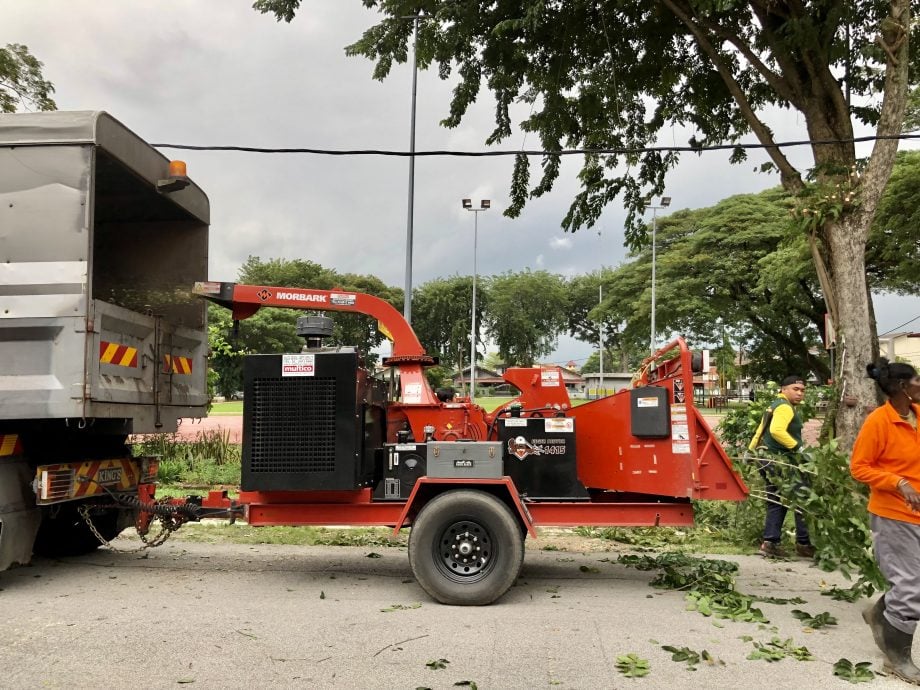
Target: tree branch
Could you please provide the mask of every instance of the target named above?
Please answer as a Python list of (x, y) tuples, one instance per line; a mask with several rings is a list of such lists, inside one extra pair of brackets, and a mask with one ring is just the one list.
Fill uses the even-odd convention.
[[(710, 21), (703, 16), (697, 19), (700, 24), (721, 38), (731, 43), (765, 79), (778, 95), (786, 100), (796, 108), (801, 109), (801, 94), (795, 92), (785, 78), (769, 68), (751, 48), (749, 44), (734, 32), (716, 23)], [(692, 11), (685, 3), (682, 10), (688, 14)]]
[(796, 192), (804, 187), (799, 173), (791, 164), (779, 148), (775, 146), (772, 133), (757, 116), (739, 85), (719, 53), (698, 25), (672, 0), (663, 0), (664, 5), (690, 30), (699, 46), (709, 57), (738, 106), (743, 117), (757, 137), (780, 172), (783, 185), (789, 192)]
[[(890, 16), (884, 19), (880, 27), (880, 38), (888, 45), (886, 70), (881, 111), (876, 133), (882, 136), (901, 134), (907, 101), (909, 48), (908, 29), (910, 22), (909, 0), (892, 0)], [(862, 199), (864, 212), (873, 214), (892, 170), (898, 145), (898, 140), (877, 139), (874, 145), (871, 156), (862, 180)]]

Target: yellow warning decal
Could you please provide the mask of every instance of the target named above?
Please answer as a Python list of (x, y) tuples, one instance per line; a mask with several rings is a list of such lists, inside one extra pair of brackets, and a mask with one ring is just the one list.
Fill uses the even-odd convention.
[(22, 445), (17, 434), (0, 434), (0, 456), (5, 456), (18, 455), (22, 453)]
[(173, 356), (168, 354), (164, 356), (164, 366), (163, 373), (168, 373), (184, 375), (188, 375), (192, 373), (192, 358), (181, 356)]
[(102, 363), (128, 367), (138, 367), (138, 352), (136, 348), (100, 340), (100, 352), (99, 361)]

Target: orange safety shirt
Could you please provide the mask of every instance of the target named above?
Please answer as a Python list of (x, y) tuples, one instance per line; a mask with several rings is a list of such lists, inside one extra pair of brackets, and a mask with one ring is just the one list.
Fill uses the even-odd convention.
[[(920, 524), (920, 513), (912, 511), (896, 487), (902, 478), (908, 480), (914, 488), (920, 490), (920, 431), (914, 429), (908, 421), (902, 420), (894, 408), (888, 403), (873, 411), (866, 419), (856, 439), (851, 458), (851, 472), (854, 478), (870, 486), (869, 512), (890, 519)], [(920, 419), (920, 405), (912, 405), (915, 415)]]

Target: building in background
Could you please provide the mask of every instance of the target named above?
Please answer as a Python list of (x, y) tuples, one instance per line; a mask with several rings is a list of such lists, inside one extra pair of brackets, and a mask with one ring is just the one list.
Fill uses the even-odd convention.
[(892, 361), (901, 361), (912, 364), (916, 368), (920, 369), (920, 332), (902, 332), (887, 335), (879, 338), (879, 348), (881, 355)]

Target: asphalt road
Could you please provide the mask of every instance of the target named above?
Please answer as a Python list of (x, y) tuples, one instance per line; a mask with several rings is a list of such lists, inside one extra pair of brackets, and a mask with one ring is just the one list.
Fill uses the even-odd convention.
[[(33, 566), (0, 573), (0, 688), (172, 688), (453, 688), (463, 681), (474, 681), (479, 688), (844, 688), (850, 685), (832, 675), (832, 664), (843, 657), (881, 667), (881, 659), (858, 612), (865, 603), (847, 604), (819, 595), (824, 586), (845, 583), (800, 561), (766, 562), (757, 557), (730, 557), (740, 563), (739, 590), (769, 596), (805, 598), (799, 608), (814, 614), (828, 610), (840, 625), (808, 633), (790, 613), (793, 606), (761, 605), (775, 631), (749, 623), (718, 621), (685, 609), (683, 593), (649, 588), (653, 575), (614, 563), (617, 553), (536, 550), (539, 540), (529, 546), (521, 580), (504, 598), (489, 607), (447, 607), (432, 602), (412, 579), (405, 548), (254, 546), (173, 541), (143, 555), (99, 551), (87, 557), (62, 561), (38, 560)], [(771, 662), (745, 659), (754, 647), (746, 635), (765, 642), (775, 635), (808, 647), (817, 660)], [(660, 645), (704, 649), (721, 662), (691, 671), (671, 658)], [(652, 671), (644, 678), (624, 678), (615, 669), (616, 656), (632, 652), (649, 661)], [(867, 688), (906, 688), (891, 678), (876, 678)], [(426, 663), (445, 658), (446, 668), (432, 671)], [(122, 536), (116, 541), (127, 548), (137, 542)]]

